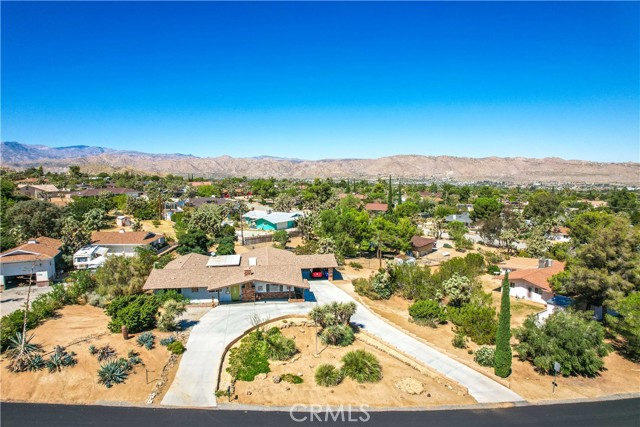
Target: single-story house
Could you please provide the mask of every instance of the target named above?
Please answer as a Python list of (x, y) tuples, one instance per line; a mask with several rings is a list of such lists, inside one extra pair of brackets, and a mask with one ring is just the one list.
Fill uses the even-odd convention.
[(18, 185), (18, 191), (23, 194), (31, 198), (36, 199), (47, 199), (58, 196), (60, 191), (55, 185), (49, 184), (43, 184), (39, 185), (35, 184), (28, 184), (24, 185)]
[(89, 188), (80, 192), (76, 195), (83, 197), (95, 197), (99, 196), (104, 193), (108, 193), (112, 195), (119, 195), (123, 194), (132, 197), (137, 197), (141, 196), (144, 192), (137, 190), (128, 188), (112, 187), (108, 186), (104, 188)]
[(411, 247), (410, 254), (416, 257), (421, 257), (426, 255), (432, 252), (435, 248), (436, 243), (436, 239), (434, 238), (419, 236), (413, 236), (411, 240)]
[(448, 222), (458, 221), (464, 223), (465, 225), (469, 225), (474, 221), (472, 221), (468, 212), (465, 212), (461, 214), (457, 214), (449, 215), (445, 217), (445, 221)]
[(564, 311), (574, 303), (573, 299), (565, 296), (557, 295), (546, 301), (546, 310), (541, 312), (537, 314), (537, 318), (539, 321), (543, 321), (552, 314), (559, 311)]
[(92, 233), (91, 240), (93, 246), (100, 246), (108, 249), (108, 255), (119, 255), (132, 256), (136, 254), (135, 249), (139, 247), (147, 247), (157, 249), (163, 247), (166, 243), (164, 235), (145, 231), (139, 231), (139, 232), (119, 230), (118, 232), (110, 232), (102, 231)]
[(387, 212), (388, 208), (388, 204), (382, 203), (368, 203), (366, 204), (365, 205), (365, 210), (371, 213), (382, 213)]
[(564, 270), (565, 264), (559, 261), (548, 259), (540, 259), (538, 268), (528, 268), (513, 271), (509, 273), (510, 291), (510, 296), (524, 299), (540, 303), (545, 303), (556, 295), (555, 294), (549, 284), (548, 280), (554, 275)]
[(109, 251), (109, 249), (105, 247), (94, 245), (88, 245), (75, 252), (73, 256), (73, 265), (75, 269), (94, 269), (100, 267), (106, 260), (106, 256)]
[(307, 277), (311, 277), (311, 272), (327, 273), (329, 280), (333, 280), (333, 270), (338, 266), (333, 254), (314, 255), (296, 255), (291, 252), (271, 247), (266, 247), (253, 250), (241, 255), (211, 256), (192, 254), (184, 255), (168, 263), (164, 269), (153, 269), (142, 289), (154, 292), (171, 289), (176, 290), (195, 303), (227, 302), (236, 301), (253, 301), (267, 299), (278, 299), (299, 300), (304, 298), (304, 290), (309, 288)]
[(4, 290), (6, 288), (17, 285), (22, 282), (26, 282), (33, 276), (37, 284), (42, 285), (48, 284), (56, 276), (56, 262), (60, 260), (62, 241), (46, 237), (37, 237), (39, 238), (29, 239), (26, 243), (3, 252), (0, 255), (0, 289)]
[(253, 210), (244, 214), (242, 218), (248, 223), (250, 228), (265, 230), (282, 230), (296, 227), (297, 224), (296, 219), (305, 215), (301, 212), (277, 212)]
[(222, 205), (226, 203), (229, 203), (229, 199), (224, 198), (210, 197), (194, 197), (187, 200), (185, 204), (192, 207), (199, 207), (206, 204), (212, 204)]
[(568, 242), (571, 240), (569, 234), (569, 228), (565, 227), (557, 227), (552, 230), (550, 237), (549, 235), (550, 240), (551, 240), (558, 242)]

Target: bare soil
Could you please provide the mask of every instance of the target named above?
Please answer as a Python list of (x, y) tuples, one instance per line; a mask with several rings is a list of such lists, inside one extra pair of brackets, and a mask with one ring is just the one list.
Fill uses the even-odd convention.
[[(519, 360), (514, 352), (511, 376), (506, 381), (495, 376), (491, 368), (482, 367), (473, 361), (473, 355), (464, 349), (457, 349), (451, 344), (454, 334), (451, 323), (434, 328), (418, 325), (409, 321), (408, 308), (412, 302), (395, 295), (388, 300), (376, 301), (355, 294), (352, 284), (346, 282), (335, 282), (339, 287), (367, 306), (375, 313), (393, 325), (407, 332), (431, 346), (495, 380), (503, 383), (529, 401), (541, 401), (562, 399), (591, 398), (622, 393), (640, 393), (640, 364), (634, 363), (613, 352), (605, 358), (606, 370), (596, 377), (592, 378), (576, 377), (558, 377), (558, 386), (552, 394), (552, 376), (538, 373), (529, 362)], [(542, 310), (542, 305), (524, 301), (511, 299), (512, 322), (512, 328), (521, 326), (527, 316)], [(482, 277), (486, 291), (499, 285), (499, 281), (487, 282), (494, 279), (487, 275)], [(494, 304), (499, 307), (500, 294), (493, 291)], [(469, 341), (469, 350), (475, 350), (479, 346)], [(517, 342), (513, 337), (512, 344)]]
[[(235, 394), (238, 398), (233, 403), (273, 406), (290, 406), (295, 404), (352, 405), (365, 404), (378, 407), (422, 407), (440, 405), (453, 405), (472, 404), (476, 401), (458, 384), (440, 376), (414, 361), (368, 336), (363, 336), (347, 347), (328, 347), (319, 342), (319, 356), (314, 358), (315, 346), (315, 330), (313, 326), (306, 326), (299, 323), (282, 330), (284, 335), (295, 340), (299, 352), (289, 361), (282, 362), (274, 361), (270, 362), (271, 372), (250, 382), (236, 381)], [(372, 353), (378, 358), (383, 369), (383, 378), (380, 382), (371, 384), (360, 384), (347, 378), (339, 386), (326, 388), (316, 385), (314, 377), (315, 368), (321, 364), (329, 363), (339, 368), (344, 354), (355, 349), (363, 349)], [(273, 380), (274, 376), (281, 376), (287, 373), (298, 375), (305, 381), (301, 384), (292, 384), (282, 381), (276, 385)], [(231, 380), (230, 376), (226, 371), (228, 360), (228, 353), (224, 360), (220, 384), (220, 389), (226, 390)], [(219, 402), (226, 402), (226, 398), (220, 398)]]
[[(76, 352), (77, 364), (58, 373), (49, 373), (47, 369), (36, 372), (13, 373), (7, 370), (8, 361), (3, 358), (0, 362), (0, 389), (3, 401), (27, 401), (32, 402), (93, 404), (98, 403), (121, 404), (145, 404), (170, 356), (170, 352), (158, 343), (160, 339), (171, 334), (155, 331), (157, 345), (151, 351), (138, 346), (134, 334), (126, 342), (120, 334), (114, 334), (108, 331), (107, 326), (109, 319), (104, 313), (102, 309), (87, 305), (73, 305), (62, 308), (56, 318), (50, 319), (32, 331), (34, 338), (33, 342), (43, 345), (45, 352), (50, 352), (55, 345), (66, 346), (67, 350)], [(90, 354), (88, 349), (90, 345), (103, 346), (107, 344), (114, 348), (118, 357), (126, 357), (129, 350), (134, 350), (140, 353), (144, 366), (137, 365), (124, 384), (117, 384), (109, 389), (98, 383), (97, 371), (100, 365), (96, 357)], [(170, 370), (170, 379), (174, 375), (178, 364)], [(148, 370), (148, 381), (144, 370)]]

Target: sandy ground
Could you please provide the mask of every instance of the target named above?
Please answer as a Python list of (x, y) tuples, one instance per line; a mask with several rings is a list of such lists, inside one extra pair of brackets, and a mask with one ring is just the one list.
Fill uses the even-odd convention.
[[(51, 351), (54, 345), (67, 346), (67, 351), (77, 352), (77, 364), (58, 373), (49, 373), (46, 369), (36, 372), (12, 373), (6, 369), (7, 360), (0, 361), (0, 389), (3, 401), (21, 401), (59, 403), (76, 403), (145, 404), (170, 355), (169, 351), (159, 344), (159, 339), (170, 334), (153, 331), (156, 336), (156, 347), (150, 351), (136, 345), (135, 336), (125, 342), (120, 334), (113, 334), (108, 331), (107, 326), (109, 319), (101, 309), (87, 305), (74, 305), (64, 307), (59, 313), (58, 317), (47, 321), (32, 331), (35, 335), (34, 342), (42, 344), (46, 352)], [(137, 365), (124, 384), (118, 384), (109, 389), (97, 383), (97, 372), (99, 365), (97, 358), (89, 353), (88, 348), (92, 344), (98, 347), (108, 344), (117, 350), (118, 357), (126, 357), (128, 350), (132, 349), (140, 353), (144, 366)], [(148, 381), (144, 370), (148, 370)], [(177, 364), (172, 369), (174, 375)]]
[[(552, 376), (538, 374), (531, 364), (514, 357), (512, 367), (513, 373), (507, 380), (509, 387), (526, 399), (532, 401), (539, 401), (559, 399), (590, 398), (621, 393), (640, 393), (640, 365), (626, 360), (615, 352), (605, 358), (606, 369), (600, 376), (593, 378), (572, 377), (568, 378), (558, 377), (558, 388), (552, 393)], [(342, 281), (335, 284), (363, 303), (381, 317), (446, 354), (451, 356), (480, 372), (499, 381), (504, 381), (494, 376), (492, 369), (479, 366), (473, 360), (473, 355), (466, 350), (454, 348), (451, 343), (454, 334), (451, 323), (434, 328), (419, 326), (409, 321), (408, 308), (411, 302), (397, 296), (385, 301), (373, 301), (355, 294), (352, 284)], [(531, 302), (517, 301), (511, 299), (512, 327), (519, 327), (526, 317), (541, 310), (542, 306)], [(492, 296), (497, 307), (500, 295), (495, 291)], [(469, 348), (474, 351), (478, 346), (470, 341)], [(482, 277), (490, 282), (493, 278), (487, 275)], [(487, 290), (494, 285), (485, 284)], [(494, 289), (500, 283), (496, 280)], [(516, 343), (515, 337), (511, 342)]]
[[(159, 233), (164, 234), (168, 238), (176, 239), (175, 229), (172, 221), (162, 220), (160, 221), (160, 225), (156, 227), (151, 219), (142, 221), (143, 231), (149, 231), (155, 233)], [(111, 231), (115, 232), (123, 229), (126, 231), (133, 231), (131, 226), (127, 226), (121, 227), (116, 225), (115, 220), (114, 220), (110, 228), (106, 228), (101, 231)]]
[[(348, 347), (326, 347), (319, 342), (320, 357), (314, 357), (315, 345), (314, 327), (304, 326), (296, 326), (283, 329), (283, 335), (295, 339), (299, 352), (292, 360), (284, 362), (270, 361), (271, 371), (264, 380), (256, 378), (253, 382), (236, 381), (236, 394), (238, 398), (234, 403), (274, 406), (288, 406), (296, 404), (355, 405), (365, 404), (378, 407), (420, 407), (438, 405), (451, 405), (472, 404), (476, 401), (458, 385), (422, 368), (422, 372), (387, 353), (378, 348), (386, 348), (377, 341), (375, 346), (358, 340)], [(315, 384), (314, 373), (317, 366), (324, 363), (330, 363), (337, 367), (341, 365), (340, 359), (347, 351), (363, 349), (372, 353), (378, 358), (383, 369), (383, 379), (377, 384), (360, 384), (350, 379), (345, 379), (340, 385), (330, 388), (320, 387)], [(421, 394), (414, 395), (397, 389), (395, 383), (406, 378), (411, 378), (423, 384), (424, 390)], [(300, 375), (305, 382), (296, 385), (285, 382), (273, 383), (273, 376), (287, 373)], [(225, 371), (229, 358), (225, 357), (220, 385), (224, 390), (230, 381), (230, 375)], [(220, 403), (226, 402), (226, 398), (219, 398)]]

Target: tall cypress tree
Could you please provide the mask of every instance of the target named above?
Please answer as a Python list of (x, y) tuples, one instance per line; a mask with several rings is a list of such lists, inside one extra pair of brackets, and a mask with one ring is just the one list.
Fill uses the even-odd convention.
[(350, 183), (350, 179), (347, 179), (346, 186), (346, 193), (349, 194), (351, 193)]
[(498, 328), (496, 334), (496, 346), (494, 367), (494, 371), (497, 376), (504, 378), (508, 377), (511, 373), (512, 359), (512, 350), (510, 344), (511, 333), (510, 328), (510, 290), (508, 274), (506, 272), (502, 285), (501, 306), (498, 323)]
[(388, 207), (387, 211), (390, 212), (393, 210), (393, 191), (392, 186), (391, 175), (389, 175), (388, 192)]
[(403, 204), (402, 203), (402, 191), (401, 182), (399, 182), (397, 192), (397, 205)]

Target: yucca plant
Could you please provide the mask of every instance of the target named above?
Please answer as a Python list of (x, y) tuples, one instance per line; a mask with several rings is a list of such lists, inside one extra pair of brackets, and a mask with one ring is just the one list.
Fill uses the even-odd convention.
[(33, 334), (29, 336), (24, 335), (20, 332), (16, 332), (14, 337), (9, 338), (9, 343), (7, 347), (6, 355), (10, 361), (8, 369), (13, 372), (23, 372), (29, 370), (32, 365), (33, 365), (32, 360), (41, 353), (43, 353), (42, 346), (31, 342), (34, 336)]
[(149, 332), (145, 332), (141, 334), (137, 337), (137, 342), (139, 346), (144, 346), (147, 350), (151, 350), (154, 346), (155, 342), (155, 336), (153, 333)]
[(90, 354), (93, 355), (95, 355), (97, 352), (97, 347), (96, 349), (95, 345), (90, 345), (88, 349)]
[(356, 350), (347, 353), (342, 359), (343, 364), (342, 373), (346, 376), (360, 383), (371, 382), (379, 382), (382, 378), (382, 369), (376, 357), (371, 353), (361, 350)]
[(111, 388), (115, 384), (124, 383), (129, 374), (130, 366), (129, 364), (124, 364), (120, 361), (123, 359), (116, 360), (112, 359), (102, 364), (98, 370), (98, 383), (106, 386), (104, 387)]
[(341, 371), (334, 366), (330, 364), (322, 364), (316, 368), (315, 375), (315, 380), (318, 385), (325, 387), (331, 387), (336, 386), (341, 383), (343, 379), (343, 375)]

